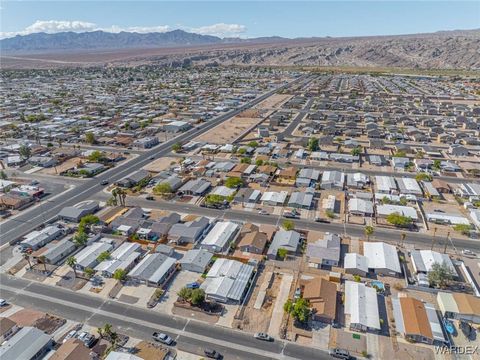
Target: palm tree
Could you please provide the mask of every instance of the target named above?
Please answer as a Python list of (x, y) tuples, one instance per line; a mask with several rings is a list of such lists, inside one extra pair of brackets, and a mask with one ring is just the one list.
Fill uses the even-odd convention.
[(30, 259), (30, 255), (28, 253), (24, 253), (23, 256), (25, 260), (27, 260), (29, 267), (30, 270), (32, 267)]
[(445, 237), (444, 251), (443, 251), (445, 255), (447, 247), (449, 238), (450, 236), (450, 232), (448, 232), (446, 238)]
[(43, 255), (39, 257), (38, 260), (43, 264), (45, 273), (47, 272), (46, 261), (46, 257)]
[(366, 227), (365, 225), (364, 232), (367, 237), (367, 241), (370, 241), (370, 237), (374, 232), (374, 227), (369, 225), (367, 225)]
[(71, 256), (67, 258), (66, 263), (68, 266), (72, 268), (74, 272), (75, 278), (77, 277), (76, 269), (77, 259), (73, 256)]

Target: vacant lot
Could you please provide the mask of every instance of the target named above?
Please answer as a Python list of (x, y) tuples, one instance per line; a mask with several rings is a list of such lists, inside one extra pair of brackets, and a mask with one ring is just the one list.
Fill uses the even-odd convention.
[(289, 100), (292, 96), (291, 95), (279, 94), (275, 94), (266, 99), (257, 105), (256, 104), (255, 108), (262, 109), (278, 108), (279, 107), (285, 102)]
[(240, 113), (239, 115), (232, 118), (215, 127), (215, 128), (196, 138), (197, 141), (203, 141), (214, 144), (219, 144), (223, 145), (226, 144), (231, 143), (235, 140), (249, 128), (258, 123), (262, 120), (262, 118), (256, 117), (242, 117)]

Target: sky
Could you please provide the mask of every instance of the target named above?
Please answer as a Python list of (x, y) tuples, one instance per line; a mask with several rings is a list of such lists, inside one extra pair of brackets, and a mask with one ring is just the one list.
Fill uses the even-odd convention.
[(100, 30), (114, 32), (125, 31), (148, 32), (161, 32), (178, 29), (209, 35), (224, 37), (241, 37), (245, 38), (276, 35), (285, 37), (342, 36), (387, 35), (433, 32), (442, 30), (475, 29), (480, 28), (480, 1), (436, 1), (432, 0), (416, 1), (401, 0), (367, 1), (356, 0), (352, 1), (209, 1), (116, 1), (69, 1), (9, 1), (1, 0), (0, 11), (0, 34), (2, 38), (39, 32), (54, 33), (64, 31), (74, 31), (78, 32)]

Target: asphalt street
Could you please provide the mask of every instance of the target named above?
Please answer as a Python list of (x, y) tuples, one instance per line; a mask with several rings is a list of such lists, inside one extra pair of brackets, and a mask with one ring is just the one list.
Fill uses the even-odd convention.
[(302, 76), (274, 90), (270, 91), (248, 103), (186, 132), (146, 152), (132, 160), (100, 174), (70, 191), (57, 197), (54, 201), (49, 202), (49, 207), (39, 207), (23, 213), (18, 216), (15, 221), (6, 221), (0, 225), (0, 246), (8, 242), (12, 243), (24, 235), (33, 230), (48, 219), (54, 218), (63, 207), (74, 205), (82, 201), (90, 199), (94, 194), (104, 189), (100, 184), (104, 179), (112, 183), (138, 170), (150, 162), (151, 156), (158, 157), (167, 155), (170, 151), (173, 144), (177, 142), (186, 142), (194, 138), (247, 109), (259, 103), (275, 93), (298, 82), (305, 81), (306, 77)]
[[(195, 205), (163, 201), (151, 201), (138, 197), (127, 197), (127, 205), (131, 206), (135, 205), (144, 208), (166, 210), (174, 212), (195, 214), (215, 218), (220, 218), (238, 221), (279, 225), (285, 218), (274, 215), (263, 215), (254, 210), (250, 212), (242, 210), (220, 210), (200, 207)], [(320, 223), (309, 220), (299, 219), (293, 219), (296, 229), (313, 230), (336, 233), (360, 238), (364, 238), (364, 226), (350, 224), (328, 223)], [(401, 231), (384, 228), (376, 227), (374, 234), (369, 238), (373, 241), (400, 242)], [(452, 242), (457, 249), (468, 249), (476, 252), (480, 252), (480, 240), (468, 239), (463, 239), (451, 237), (451, 241), (448, 245), (448, 249), (452, 250)], [(405, 243), (419, 245), (430, 248), (433, 237), (419, 232), (406, 232)], [(435, 248), (438, 251), (443, 251), (445, 239), (437, 237)], [(106, 194), (96, 194), (95, 199), (106, 201)]]
[(77, 293), (69, 290), (37, 283), (3, 274), (0, 277), (0, 295), (9, 302), (22, 306), (31, 308), (97, 327), (109, 322), (120, 332), (131, 336), (149, 340), (153, 331), (159, 330), (175, 338), (178, 349), (202, 355), (204, 347), (212, 348), (223, 354), (225, 359), (250, 359), (254, 360), (275, 359), (326, 359), (330, 356), (323, 350), (299, 345), (279, 340), (270, 343), (255, 340), (251, 334), (227, 328), (178, 317), (168, 315), (155, 310), (144, 309), (125, 304)]

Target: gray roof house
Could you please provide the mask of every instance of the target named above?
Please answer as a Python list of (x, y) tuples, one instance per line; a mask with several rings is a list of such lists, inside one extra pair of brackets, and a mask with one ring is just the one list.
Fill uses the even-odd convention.
[(272, 242), (269, 247), (267, 254), (268, 259), (276, 259), (277, 255), (279, 249), (284, 249), (288, 251), (286, 252), (292, 253), (296, 253), (297, 250), (300, 243), (300, 234), (295, 231), (290, 231), (280, 230), (276, 232), (276, 233)]
[(53, 240), (63, 236), (65, 233), (65, 229), (61, 228), (56, 225), (50, 225), (40, 230), (36, 230), (27, 234), (24, 238), (20, 243), (21, 249), (27, 249), (36, 250), (42, 247)]
[(319, 268), (323, 266), (338, 266), (340, 258), (341, 242), (339, 235), (330, 233), (326, 233), (323, 240), (318, 240), (315, 242), (307, 245), (306, 254), (307, 261), (310, 267)]
[(3, 360), (20, 360), (18, 359), (26, 360), (41, 359), (53, 346), (53, 338), (35, 327), (28, 327), (26, 326), (21, 329), (7, 341), (0, 346), (0, 358)]
[(210, 223), (209, 219), (204, 217), (200, 217), (193, 221), (181, 224), (174, 224), (170, 229), (168, 233), (168, 237), (169, 241), (175, 243), (179, 244), (186, 243), (196, 243), (205, 234), (209, 227)]
[(56, 264), (75, 251), (76, 247), (74, 243), (68, 239), (65, 239), (60, 241), (53, 246), (49, 246), (47, 250), (42, 254), (45, 258), (45, 261), (50, 264)]
[(99, 208), (99, 202), (91, 200), (93, 201), (85, 201), (72, 206), (65, 207), (59, 212), (58, 217), (64, 220), (74, 222), (79, 222), (83, 216), (95, 213)]
[(345, 179), (345, 175), (343, 172), (335, 171), (324, 171), (322, 175), (321, 184), (321, 188), (324, 189), (336, 189), (343, 190)]
[(315, 169), (309, 168), (302, 168), (299, 172), (296, 179), (296, 186), (299, 187), (309, 187), (317, 182), (320, 176), (320, 171)]
[(306, 188), (308, 189), (304, 192), (296, 192), (292, 193), (288, 202), (288, 206), (291, 207), (297, 208), (310, 209), (312, 206), (313, 201), (314, 193), (313, 189), (310, 191), (307, 190), (312, 188)]
[(201, 179), (194, 179), (189, 181), (182, 186), (179, 190), (179, 191), (185, 193), (183, 194), (199, 196), (204, 194), (210, 188), (211, 184), (209, 181), (199, 178)]
[(98, 263), (97, 259), (100, 254), (104, 252), (110, 252), (113, 248), (113, 240), (109, 239), (103, 239), (100, 241), (98, 241), (86, 247), (78, 253), (75, 256), (77, 260), (76, 268), (83, 271), (87, 268), (94, 268)]
[(192, 271), (199, 273), (203, 273), (208, 265), (211, 261), (213, 254), (207, 250), (203, 249), (194, 249), (187, 251), (183, 258), (178, 262), (181, 266), (182, 270)]
[(172, 276), (176, 269), (176, 259), (160, 253), (153, 253), (146, 256), (129, 272), (128, 277), (141, 283), (144, 283), (148, 286), (160, 286), (166, 282)]

